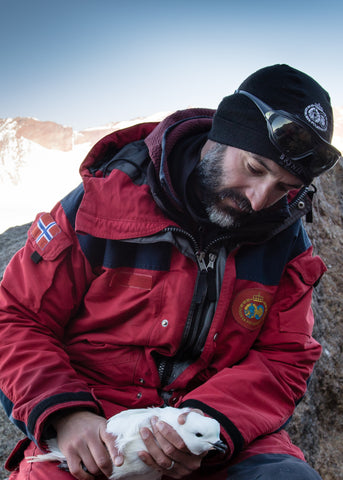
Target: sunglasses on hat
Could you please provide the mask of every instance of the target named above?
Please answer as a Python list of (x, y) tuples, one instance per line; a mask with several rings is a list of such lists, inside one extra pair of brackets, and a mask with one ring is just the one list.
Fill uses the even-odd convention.
[[(270, 140), (275, 147), (281, 152), (280, 160), (290, 160), (294, 162), (299, 162), (311, 177), (318, 176), (323, 172), (333, 167), (340, 158), (341, 154), (338, 150), (325, 140), (307, 124), (300, 119), (289, 113), (281, 110), (274, 110), (256, 96), (244, 90), (236, 90), (235, 94), (241, 94), (247, 96), (258, 108), (263, 115), (266, 121)], [(311, 157), (308, 162), (302, 160), (309, 156)]]

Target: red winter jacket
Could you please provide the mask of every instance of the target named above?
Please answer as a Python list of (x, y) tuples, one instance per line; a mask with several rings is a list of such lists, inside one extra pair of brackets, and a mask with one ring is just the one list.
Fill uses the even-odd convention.
[[(256, 439), (276, 431), (287, 421), (306, 389), (306, 383), (320, 354), (320, 346), (311, 336), (313, 321), (311, 306), (312, 288), (326, 269), (319, 257), (313, 257), (310, 243), (299, 219), (288, 220), (258, 244), (229, 244), (228, 237), (217, 241), (200, 252), (192, 236), (166, 215), (153, 199), (145, 177), (147, 153), (153, 158), (156, 171), (160, 170), (160, 160), (174, 141), (190, 126), (196, 131), (208, 129), (211, 113), (194, 110), (178, 113), (160, 124), (144, 124), (111, 134), (96, 145), (86, 159), (82, 167), (83, 184), (56, 205), (52, 212), (39, 214), (30, 229), (26, 246), (14, 256), (5, 273), (0, 291), (0, 393), (6, 412), (25, 434), (43, 448), (44, 433), (50, 414), (69, 408), (86, 408), (109, 417), (123, 409), (164, 405), (198, 407), (221, 422), (223, 435), (229, 446), (229, 456), (235, 455)], [(114, 162), (126, 144), (134, 149), (127, 154), (135, 160), (127, 163), (125, 156)], [(212, 280), (216, 290), (209, 295)], [(218, 260), (213, 269), (211, 263), (214, 257)], [(203, 280), (211, 274), (211, 283)]]

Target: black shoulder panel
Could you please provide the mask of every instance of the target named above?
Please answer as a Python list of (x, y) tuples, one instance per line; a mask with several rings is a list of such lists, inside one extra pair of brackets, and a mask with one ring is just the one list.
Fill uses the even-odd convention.
[(266, 242), (258, 245), (250, 245), (242, 246), (236, 257), (237, 278), (254, 281), (267, 285), (278, 285), (285, 267), (288, 262), (308, 249), (311, 245), (310, 241), (300, 219), (298, 221)]
[(75, 229), (75, 221), (76, 215), (84, 194), (83, 184), (81, 184), (71, 192), (65, 197), (61, 200), (61, 204), (68, 219), (73, 228)]

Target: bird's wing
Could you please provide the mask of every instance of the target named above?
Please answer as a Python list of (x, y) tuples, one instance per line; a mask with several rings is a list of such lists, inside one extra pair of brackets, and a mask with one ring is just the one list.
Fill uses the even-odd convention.
[(177, 419), (181, 414), (190, 412), (191, 410), (190, 408), (186, 407), (182, 408), (166, 407), (160, 409), (161, 411), (159, 417), (160, 419), (169, 424), (172, 426), (174, 426), (178, 425)]

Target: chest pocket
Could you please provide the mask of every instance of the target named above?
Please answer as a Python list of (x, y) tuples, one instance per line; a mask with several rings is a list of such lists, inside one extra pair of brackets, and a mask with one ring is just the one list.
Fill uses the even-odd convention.
[(157, 316), (162, 304), (162, 296), (165, 274), (170, 269), (171, 253), (171, 245), (164, 242), (150, 244), (115, 241), (104, 241), (95, 238), (91, 250), (97, 254), (92, 259), (94, 270), (99, 269), (99, 276), (93, 282), (84, 298), (83, 324), (86, 329), (91, 327), (95, 319), (100, 332), (110, 332), (117, 344), (135, 344), (143, 335), (142, 326), (150, 324), (153, 317)]

